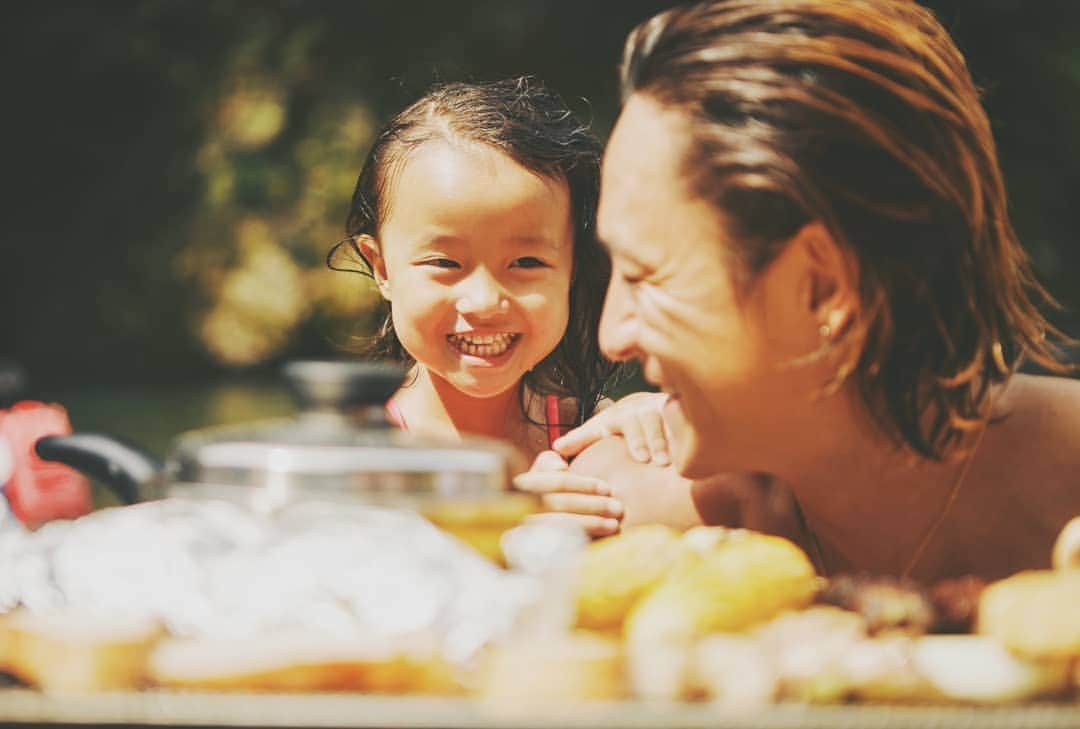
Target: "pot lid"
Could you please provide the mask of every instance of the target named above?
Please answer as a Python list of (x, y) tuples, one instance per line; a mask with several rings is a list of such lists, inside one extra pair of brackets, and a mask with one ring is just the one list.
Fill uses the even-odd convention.
[(463, 495), (501, 492), (505, 487), (511, 452), (509, 446), (495, 440), (471, 437), (451, 442), (417, 436), (397, 429), (387, 419), (385, 404), (405, 379), (404, 368), (384, 362), (300, 361), (287, 364), (283, 372), (302, 408), (296, 417), (198, 430), (181, 436), (167, 465), (167, 480), (172, 483), (218, 486), (266, 487), (274, 483), (296, 488), (325, 490), (330, 492)]

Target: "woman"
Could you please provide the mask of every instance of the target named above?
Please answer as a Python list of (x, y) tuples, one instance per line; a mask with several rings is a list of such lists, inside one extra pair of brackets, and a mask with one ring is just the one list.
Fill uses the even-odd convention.
[(990, 578), (1048, 563), (1053, 538), (1070, 515), (1080, 513), (1080, 382), (1014, 374), (1025, 359), (1060, 373), (1054, 342), (1063, 340), (1037, 309), (1051, 300), (1035, 279), (1008, 220), (1006, 197), (988, 121), (960, 53), (929, 11), (904, 0), (738, 0), (675, 8), (642, 23), (627, 39), (621, 71), (624, 105), (605, 154), (598, 228), (614, 262), (600, 333), (602, 347), (612, 359), (640, 358), (647, 378), (669, 394), (664, 410), (679, 471), (691, 479), (722, 472), (768, 472), (789, 483), (802, 509), (812, 555), (823, 572), (863, 570), (929, 579), (971, 573)]

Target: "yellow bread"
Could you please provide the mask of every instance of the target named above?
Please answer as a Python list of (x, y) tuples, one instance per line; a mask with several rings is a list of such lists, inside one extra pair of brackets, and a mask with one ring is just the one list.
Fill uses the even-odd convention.
[(156, 622), (139, 619), (100, 619), (81, 614), (58, 612), (40, 614), (19, 610), (0, 618), (0, 645), (4, 645), (4, 669), (29, 684), (48, 692), (71, 693), (137, 689), (147, 684), (147, 658), (162, 631)]
[(162, 641), (149, 658), (148, 678), (157, 685), (176, 688), (225, 691), (347, 691), (393, 693), (452, 693), (458, 690), (450, 668), (430, 647), (408, 647), (386, 642), (350, 638), (342, 639), (301, 631), (287, 631), (238, 639), (170, 639)]
[(1067, 658), (1080, 656), (1080, 570), (1035, 570), (1022, 572), (988, 586), (981, 595), (978, 612), (978, 632), (993, 637), (1010, 650), (1022, 656), (1039, 659)]
[(1055, 569), (1080, 569), (1080, 517), (1074, 517), (1065, 526), (1059, 534), (1055, 542), (1052, 553), (1052, 564)]
[(810, 560), (798, 546), (784, 538), (747, 531), (736, 531), (710, 549), (688, 558), (633, 608), (624, 627), (629, 641), (685, 641), (714, 632), (736, 632), (788, 610), (802, 608), (811, 601), (818, 587), (818, 580)]
[(615, 536), (593, 542), (583, 553), (576, 594), (577, 626), (585, 629), (618, 631), (622, 626), (626, 616), (641, 597), (658, 584), (676, 564), (685, 551), (678, 532), (663, 525), (645, 525), (631, 528)]

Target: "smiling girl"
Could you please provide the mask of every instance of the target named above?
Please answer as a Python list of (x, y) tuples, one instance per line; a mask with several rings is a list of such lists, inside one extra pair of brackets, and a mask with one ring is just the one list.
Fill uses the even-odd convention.
[(587, 420), (600, 402), (602, 387), (616, 368), (599, 354), (596, 330), (610, 267), (593, 231), (601, 144), (554, 93), (529, 78), (485, 84), (456, 83), (439, 86), (398, 114), (376, 138), (357, 183), (342, 245), (358, 255), (389, 307), (373, 353), (412, 365), (409, 379), (387, 406), (393, 419), (404, 429), (449, 437), (470, 433), (501, 438), (517, 446), (531, 461), (566, 426)]

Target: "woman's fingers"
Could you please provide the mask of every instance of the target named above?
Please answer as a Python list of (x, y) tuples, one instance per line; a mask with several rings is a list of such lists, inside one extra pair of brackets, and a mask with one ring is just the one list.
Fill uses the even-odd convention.
[(572, 458), (593, 443), (612, 434), (605, 426), (603, 415), (596, 415), (585, 423), (561, 436), (552, 443), (552, 447), (562, 458)]
[(632, 458), (636, 461), (646, 463), (650, 461), (651, 455), (647, 442), (641, 419), (638, 413), (633, 411), (625, 411), (623, 418), (612, 429), (622, 435)]
[(568, 463), (561, 455), (554, 451), (550, 450), (542, 451), (536, 458), (530, 470), (535, 471), (564, 471), (568, 469)]
[(592, 537), (604, 537), (616, 534), (620, 529), (620, 523), (618, 519), (587, 515), (564, 513), (543, 513), (528, 517), (527, 522), (571, 524), (581, 529), (588, 535)]
[(648, 451), (652, 463), (659, 466), (665, 466), (671, 464), (668, 446), (668, 441), (663, 418), (659, 411), (643, 412), (639, 421), (643, 435), (643, 447)]
[(553, 512), (568, 513), (618, 519), (623, 516), (623, 507), (621, 502), (617, 499), (609, 497), (575, 493), (558, 492), (543, 494), (542, 503), (545, 509)]
[[(514, 478), (514, 486), (519, 490), (540, 495), (543, 508), (548, 512), (545, 516), (570, 518), (588, 534), (595, 537), (613, 534), (619, 530), (619, 522), (624, 512), (623, 502), (611, 497), (612, 490), (606, 481), (569, 472), (563, 459), (552, 452), (546, 458), (542, 452), (534, 464), (533, 469)], [(545, 467), (553, 470), (538, 470)]]
[(670, 464), (668, 441), (661, 410), (666, 398), (662, 393), (636, 393), (626, 397), (593, 416), (589, 421), (554, 441), (552, 447), (564, 458), (570, 459), (598, 440), (613, 435), (622, 435), (632, 458), (639, 462), (665, 466)]
[(514, 487), (519, 490), (537, 494), (550, 494), (560, 492), (606, 497), (611, 495), (610, 487), (605, 480), (574, 474), (566, 470), (550, 471), (538, 471), (534, 470), (516, 476), (513, 480)]

